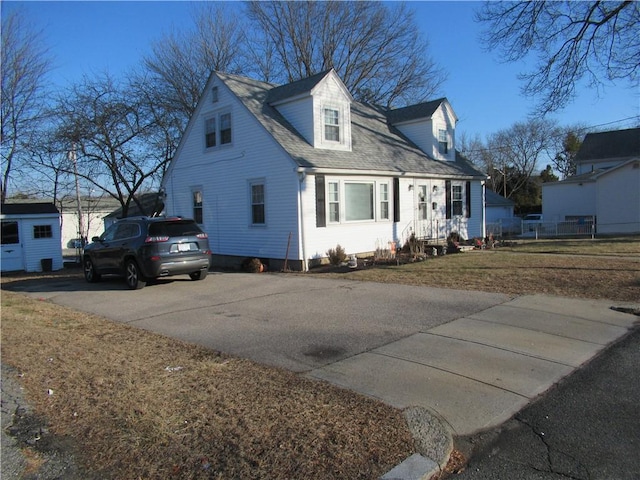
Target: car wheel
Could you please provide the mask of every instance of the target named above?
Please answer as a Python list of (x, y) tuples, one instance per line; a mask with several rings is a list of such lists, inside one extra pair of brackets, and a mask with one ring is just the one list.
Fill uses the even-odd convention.
[(134, 260), (127, 260), (125, 267), (125, 278), (128, 288), (133, 290), (145, 288), (146, 281), (143, 277), (137, 264)]
[(85, 258), (84, 261), (83, 267), (85, 280), (90, 283), (94, 283), (100, 281), (100, 275), (96, 272), (94, 264), (90, 258)]
[(207, 270), (202, 270), (189, 274), (190, 278), (195, 281), (205, 279), (207, 275)]

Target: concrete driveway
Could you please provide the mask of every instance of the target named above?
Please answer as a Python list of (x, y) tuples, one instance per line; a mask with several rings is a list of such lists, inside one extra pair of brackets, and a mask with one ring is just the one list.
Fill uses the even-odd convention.
[(63, 305), (221, 351), (297, 372), (305, 372), (388, 344), (397, 340), (508, 301), (510, 297), (500, 294), (324, 279), (298, 275), (272, 274), (210, 273), (204, 281), (190, 281), (188, 277), (162, 280), (139, 291), (128, 291), (122, 280), (114, 278), (90, 285), (80, 278), (67, 278), (43, 281), (27, 281), (10, 288)]

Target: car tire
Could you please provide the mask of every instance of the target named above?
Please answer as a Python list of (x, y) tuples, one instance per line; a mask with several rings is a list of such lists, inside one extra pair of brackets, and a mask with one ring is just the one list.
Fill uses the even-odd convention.
[(85, 258), (83, 264), (83, 268), (85, 280), (89, 283), (95, 283), (100, 281), (100, 276), (96, 271), (95, 266), (90, 258)]
[(195, 281), (202, 280), (206, 278), (209, 271), (205, 270), (199, 270), (199, 271), (189, 274), (190, 278)]
[(145, 288), (146, 282), (135, 260), (130, 259), (126, 261), (125, 266), (125, 280), (127, 285), (129, 289), (134, 290)]

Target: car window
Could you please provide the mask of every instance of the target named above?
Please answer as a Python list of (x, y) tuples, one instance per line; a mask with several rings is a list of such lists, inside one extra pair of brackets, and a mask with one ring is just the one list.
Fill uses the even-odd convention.
[(114, 239), (118, 240), (136, 237), (139, 231), (139, 226), (134, 223), (122, 223), (118, 224), (118, 228)]
[(112, 241), (115, 237), (117, 229), (119, 225), (118, 224), (114, 224), (109, 227), (101, 236), (101, 240), (106, 241)]
[(203, 232), (194, 221), (168, 221), (166, 222), (162, 222), (152, 223), (149, 227), (149, 236), (167, 236), (171, 237), (182, 236), (192, 236)]

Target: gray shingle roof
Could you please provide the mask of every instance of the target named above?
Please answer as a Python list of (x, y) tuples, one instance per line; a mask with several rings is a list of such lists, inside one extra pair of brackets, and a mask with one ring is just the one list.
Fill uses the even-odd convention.
[(387, 112), (387, 116), (389, 123), (394, 124), (417, 119), (431, 117), (442, 103), (447, 99), (441, 98), (436, 100), (391, 110)]
[(56, 206), (52, 203), (3, 203), (0, 208), (2, 214), (13, 215), (40, 214), (58, 214), (59, 212)]
[(620, 159), (640, 156), (640, 128), (629, 129), (587, 134), (576, 156), (575, 161), (580, 162), (608, 159)]
[(326, 70), (310, 77), (287, 84), (275, 87), (270, 90), (267, 100), (268, 103), (272, 104), (282, 100), (296, 96), (310, 91), (323, 79), (328, 75), (331, 70)]
[(485, 192), (485, 204), (488, 206), (499, 206), (510, 207), (515, 205), (514, 201), (506, 198), (499, 194), (487, 188)]
[(299, 167), (308, 168), (341, 170), (346, 172), (359, 171), (375, 171), (452, 177), (487, 177), (456, 151), (456, 162), (439, 161), (426, 154), (396, 129), (388, 123), (385, 109), (362, 104), (354, 101), (351, 105), (351, 118), (352, 152), (317, 149), (310, 145), (282, 115), (268, 103), (275, 97), (282, 99), (292, 95), (292, 90), (298, 94), (303, 93), (302, 87), (312, 89), (328, 72), (324, 72), (308, 79), (294, 83), (284, 88), (244, 77), (221, 73), (217, 75), (283, 148)]

